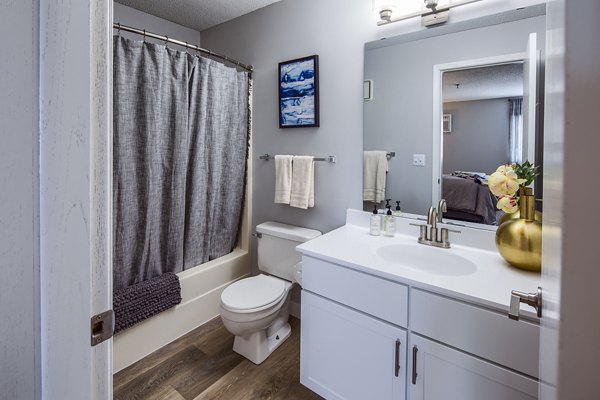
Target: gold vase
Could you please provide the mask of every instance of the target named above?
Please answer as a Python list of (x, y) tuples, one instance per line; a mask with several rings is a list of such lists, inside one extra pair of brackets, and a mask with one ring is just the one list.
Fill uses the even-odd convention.
[[(504, 214), (499, 220), (498, 225), (501, 225), (509, 220), (518, 219), (520, 218), (520, 211), (516, 211), (516, 212), (511, 214), (507, 213)], [(543, 224), (543, 216), (542, 212), (536, 210), (535, 213), (534, 219), (539, 222)]]
[(503, 258), (512, 265), (520, 269), (538, 272), (541, 271), (542, 229), (542, 225), (535, 217), (535, 201), (531, 188), (521, 188), (519, 204), (520, 218), (516, 219), (510, 219), (499, 226), (496, 232), (496, 245)]

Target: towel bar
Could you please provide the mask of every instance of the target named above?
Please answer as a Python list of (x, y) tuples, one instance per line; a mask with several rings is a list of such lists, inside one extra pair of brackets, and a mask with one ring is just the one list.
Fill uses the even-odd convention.
[[(312, 159), (315, 161), (324, 161), (330, 163), (336, 163), (336, 157), (334, 156), (328, 156), (326, 157), (316, 157)], [(259, 159), (266, 161), (268, 161), (275, 158), (271, 155), (267, 153), (263, 155), (259, 156)]]

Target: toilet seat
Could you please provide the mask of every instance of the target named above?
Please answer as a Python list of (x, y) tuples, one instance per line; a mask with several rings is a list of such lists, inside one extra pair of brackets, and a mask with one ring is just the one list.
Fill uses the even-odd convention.
[(224, 308), (230, 311), (240, 313), (248, 313), (261, 311), (269, 308), (281, 301), (286, 294), (286, 286), (283, 280), (273, 277), (261, 274), (256, 276), (242, 279), (228, 286), (223, 292), (221, 296), (221, 303)]

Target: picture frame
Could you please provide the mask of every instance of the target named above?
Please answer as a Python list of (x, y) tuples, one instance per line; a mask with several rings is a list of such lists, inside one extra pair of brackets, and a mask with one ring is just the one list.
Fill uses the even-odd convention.
[(443, 133), (451, 133), (452, 131), (452, 114), (443, 114)]
[(320, 122), (319, 107), (319, 62), (318, 55), (313, 55), (279, 63), (278, 72), (279, 114), (279, 128), (319, 127)]

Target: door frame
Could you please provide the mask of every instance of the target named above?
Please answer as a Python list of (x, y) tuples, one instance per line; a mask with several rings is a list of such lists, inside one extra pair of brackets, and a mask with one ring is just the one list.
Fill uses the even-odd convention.
[(112, 399), (112, 338), (95, 346), (91, 345), (91, 317), (112, 308), (112, 222), (110, 216), (112, 205), (112, 0), (40, 0), (40, 266), (41, 332), (41, 375), (42, 397), (50, 399)]
[[(433, 66), (433, 109), (432, 136), (433, 140), (432, 155), (432, 172), (434, 175), (432, 181), (432, 197), (431, 204), (436, 204), (440, 201), (442, 192), (441, 187), (443, 160), (443, 85), (443, 72), (475, 68), (478, 67), (486, 67), (504, 64), (522, 62), (524, 65), (528, 58), (528, 52), (520, 52), (483, 58), (463, 60), (447, 63), (437, 64)], [(496, 226), (477, 224), (477, 228), (488, 230), (497, 230)], [(527, 156), (530, 160), (534, 160), (535, 148), (529, 149)], [(524, 140), (529, 140), (529, 132)]]

